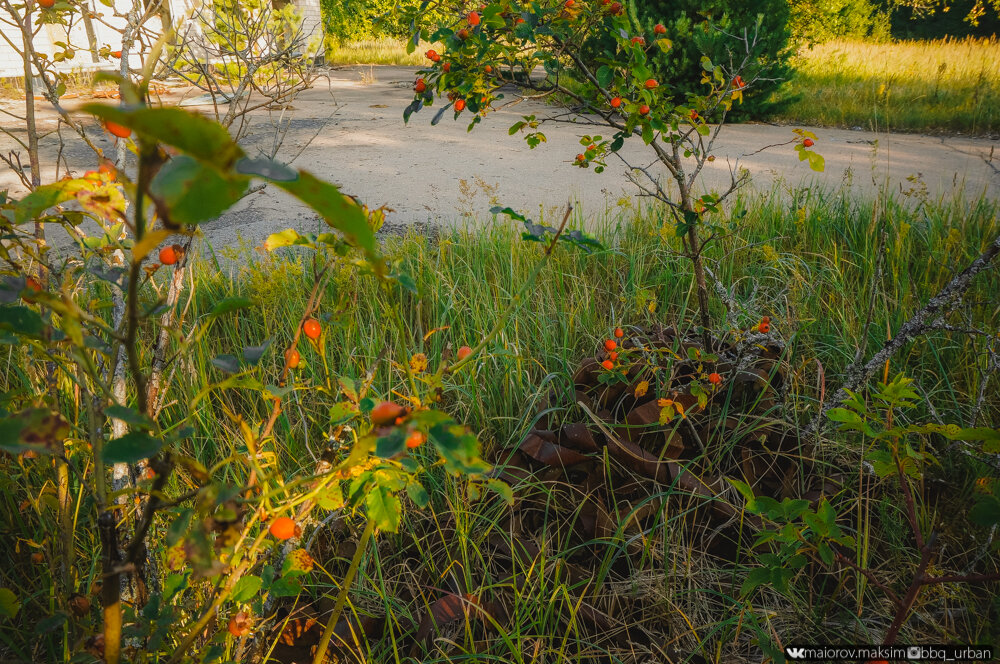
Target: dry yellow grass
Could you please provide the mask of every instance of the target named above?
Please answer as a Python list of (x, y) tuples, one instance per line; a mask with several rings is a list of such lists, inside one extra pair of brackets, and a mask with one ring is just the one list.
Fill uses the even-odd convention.
[(938, 130), (986, 134), (1000, 131), (1000, 39), (969, 39), (878, 43), (859, 41), (832, 41), (801, 52), (793, 61), (795, 74), (781, 93), (795, 99), (780, 116), (784, 119), (801, 123), (915, 131)]
[(426, 62), (423, 53), (432, 46), (422, 45), (411, 54), (406, 53), (406, 42), (396, 39), (385, 37), (375, 39), (354, 41), (340, 43), (332, 39), (328, 39), (326, 54), (327, 61), (332, 64), (367, 64), (390, 65), (420, 65)]

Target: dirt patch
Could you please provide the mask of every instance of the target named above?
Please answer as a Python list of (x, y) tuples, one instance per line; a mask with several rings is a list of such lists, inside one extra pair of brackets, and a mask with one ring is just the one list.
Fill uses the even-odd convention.
[[(395, 211), (388, 218), (394, 229), (415, 224), (438, 225), (489, 219), (489, 207), (499, 202), (537, 217), (540, 210), (554, 213), (572, 199), (589, 218), (615, 212), (621, 200), (634, 200), (636, 191), (625, 179), (625, 165), (612, 157), (604, 174), (571, 167), (581, 136), (594, 128), (564, 123), (543, 128), (549, 141), (533, 151), (506, 130), (524, 114), (545, 115), (547, 107), (533, 101), (510, 105), (491, 115), (471, 133), (467, 132), (468, 113), (456, 123), (449, 113), (438, 126), (430, 126), (431, 113), (418, 113), (405, 125), (401, 113), (411, 99), (416, 67), (365, 66), (330, 70), (328, 80), (299, 96), (284, 117), (290, 127), (278, 157), (341, 185), (345, 191), (374, 206), (387, 205)], [(1000, 157), (990, 163), (991, 151), (1000, 148), (1000, 140), (881, 133), (836, 129), (814, 129), (819, 138), (817, 148), (826, 157), (827, 171), (817, 175), (800, 162), (790, 146), (757, 151), (792, 138), (790, 128), (764, 124), (727, 126), (716, 145), (717, 160), (706, 168), (701, 181), (705, 189), (720, 189), (728, 183), (732, 166), (748, 167), (758, 186), (768, 187), (777, 180), (789, 187), (850, 185), (852, 190), (867, 194), (884, 184), (914, 196), (937, 196), (962, 187), (971, 194), (1000, 195)], [(209, 242), (217, 247), (233, 245), (241, 238), (258, 245), (270, 232), (291, 226), (303, 231), (315, 228), (318, 220), (311, 212), (287, 196), (270, 188), (246, 199), (221, 218), (202, 227)], [(279, 114), (256, 114), (245, 146), (251, 154), (267, 148)], [(88, 149), (70, 137), (62, 158), (77, 175), (96, 166), (96, 159)], [(58, 140), (50, 132), (42, 138), (45, 179), (53, 178)], [(647, 165), (644, 146), (637, 141), (625, 146), (622, 154), (633, 163)], [(87, 129), (100, 148), (110, 150), (113, 144), (94, 122)], [(6, 171), (0, 173), (0, 190), (21, 191), (16, 176)], [(55, 115), (38, 102), (46, 133), (55, 130)], [(163, 100), (172, 104), (194, 94), (191, 90), (172, 90)], [(0, 135), (0, 149), (5, 153), (18, 148), (10, 137)], [(2, 109), (15, 112), (21, 101), (1, 101)]]

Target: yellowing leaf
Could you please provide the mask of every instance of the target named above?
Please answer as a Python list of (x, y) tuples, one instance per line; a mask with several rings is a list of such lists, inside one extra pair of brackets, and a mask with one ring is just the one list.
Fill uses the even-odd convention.
[(643, 397), (647, 393), (649, 386), (649, 382), (644, 380), (639, 383), (636, 387), (633, 395), (637, 398)]

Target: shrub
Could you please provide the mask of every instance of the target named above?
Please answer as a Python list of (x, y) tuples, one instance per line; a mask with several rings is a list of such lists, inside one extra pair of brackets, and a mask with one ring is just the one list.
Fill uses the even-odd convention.
[(889, 17), (887, 12), (879, 10), (871, 0), (791, 0), (789, 4), (790, 12), (790, 28), (796, 42), (816, 43), (842, 37), (884, 39), (889, 38)]
[[(712, 0), (705, 2), (686, 0), (675, 2), (668, 0), (635, 0), (634, 21), (642, 31), (650, 31), (658, 22), (668, 29), (664, 36), (673, 42), (673, 48), (650, 59), (650, 64), (658, 79), (668, 84), (679, 102), (688, 94), (703, 90), (699, 60), (706, 54), (713, 62), (736, 64), (748, 56), (750, 78), (758, 78), (756, 87), (745, 94), (743, 103), (730, 117), (735, 120), (761, 116), (775, 109), (767, 97), (789, 76), (790, 38), (789, 3), (784, 0), (767, 0), (757, 3), (734, 2), (730, 0)], [(751, 36), (756, 30), (758, 39), (751, 54), (739, 50), (737, 37), (742, 37), (745, 31)]]
[[(358, 40), (382, 36), (403, 37), (407, 29), (400, 19), (395, 0), (320, 0), (324, 27), (327, 35), (338, 41)], [(405, 0), (403, 4), (415, 4)]]

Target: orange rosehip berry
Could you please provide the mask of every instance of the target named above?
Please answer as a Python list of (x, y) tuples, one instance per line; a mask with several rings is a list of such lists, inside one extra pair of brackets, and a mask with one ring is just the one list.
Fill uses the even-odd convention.
[(642, 104), (639, 108), (638, 111), (640, 115), (646, 115), (650, 112), (650, 108), (647, 104)]
[(653, 89), (658, 87), (658, 82), (654, 79), (650, 78), (645, 81), (644, 86), (647, 89)]
[(654, 27), (654, 33), (657, 34), (665, 34), (667, 31), (666, 27), (662, 24), (656, 24)]
[(451, 63), (446, 62), (442, 65), (442, 69), (445, 73), (450, 72), (451, 68)]
[(614, 363), (610, 360), (606, 360), (601, 363), (601, 364), (605, 369), (611, 371), (614, 367)]
[(160, 249), (158, 257), (161, 263), (165, 265), (172, 265), (176, 263), (178, 259), (178, 252), (175, 246), (168, 246)]
[(605, 350), (609, 351), (614, 351), (617, 347), (617, 343), (611, 339), (607, 339), (604, 343)]
[(132, 132), (130, 128), (124, 126), (107, 120), (104, 124), (106, 131), (119, 138), (127, 138), (131, 136)]
[(618, 108), (622, 105), (623, 101), (620, 97), (615, 97), (611, 99), (610, 104), (613, 108)]
[(299, 366), (301, 357), (298, 351), (294, 348), (290, 348), (285, 351), (285, 362), (289, 369), (294, 369)]
[(461, 112), (466, 108), (466, 103), (464, 99), (459, 99), (455, 101), (455, 109), (457, 112)]
[(810, 138), (806, 138), (803, 142), (803, 146), (807, 148), (811, 147), (814, 145), (814, 141)]
[(406, 410), (403, 406), (391, 401), (383, 401), (375, 406), (370, 414), (370, 418), (373, 424), (377, 426), (383, 426), (395, 422), (405, 414)]
[(423, 93), (427, 87), (424, 78), (419, 78), (416, 82), (414, 88), (417, 93)]
[(308, 318), (303, 324), (303, 333), (309, 338), (314, 340), (319, 338), (321, 331), (321, 325), (315, 318)]
[(228, 631), (235, 637), (239, 638), (249, 634), (251, 627), (251, 621), (249, 616), (245, 611), (240, 611), (231, 618), (228, 625)]
[(719, 374), (714, 372), (709, 375), (708, 379), (712, 384), (717, 385), (721, 384), (722, 380), (722, 376)]
[(624, 331), (619, 327), (614, 330), (614, 335), (615, 337), (621, 339), (624, 335)]
[(419, 431), (413, 431), (407, 438), (405, 442), (407, 448), (411, 449), (421, 446), (426, 440), (426, 435)]
[(286, 540), (295, 536), (300, 530), (294, 520), (289, 517), (279, 517), (272, 522), (269, 528), (269, 533), (278, 540)]
[(458, 349), (457, 353), (457, 357), (459, 361), (466, 359), (472, 353), (472, 349), (468, 346), (463, 345)]
[(476, 12), (470, 12), (467, 18), (469, 25), (476, 26), (480, 24), (480, 15)]
[(609, 355), (609, 359), (612, 361), (616, 361), (618, 358), (618, 353), (616, 352), (610, 352)]

